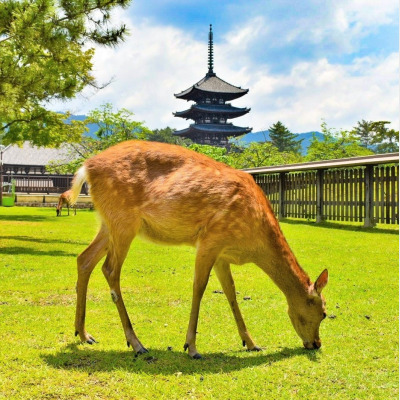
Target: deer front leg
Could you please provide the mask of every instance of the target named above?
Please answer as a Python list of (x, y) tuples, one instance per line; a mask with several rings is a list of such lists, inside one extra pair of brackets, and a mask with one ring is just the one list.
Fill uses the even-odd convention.
[(105, 227), (103, 225), (102, 227), (94, 240), (78, 257), (77, 263), (78, 269), (78, 278), (76, 287), (77, 297), (77, 301), (75, 323), (75, 336), (79, 335), (82, 342), (86, 342), (92, 344), (96, 341), (91, 335), (86, 332), (85, 327), (86, 302), (88, 282), (89, 282), (90, 276), (97, 263), (105, 256), (107, 250), (108, 240), (108, 233)]
[(259, 351), (262, 349), (256, 345), (247, 329), (238, 305), (236, 298), (236, 290), (229, 263), (222, 260), (218, 260), (214, 266), (214, 270), (221, 284), (223, 290), (226, 296), (234, 316), (237, 325), (238, 331), (244, 345), (246, 345), (249, 351)]
[(201, 355), (197, 351), (195, 343), (196, 341), (196, 333), (201, 300), (207, 285), (211, 269), (215, 261), (216, 257), (204, 251), (199, 250), (196, 257), (195, 270), (195, 274), (193, 286), (193, 291), (192, 304), (189, 322), (184, 350), (188, 350), (188, 354), (195, 359), (200, 359)]
[(127, 248), (123, 248), (126, 246), (118, 245), (118, 249), (114, 248), (111, 252), (110, 250), (108, 254), (102, 269), (110, 288), (111, 297), (117, 308), (125, 334), (128, 347), (131, 346), (139, 355), (148, 352), (148, 351), (142, 344), (137, 337), (134, 331), (122, 297), (120, 285), (120, 275), (122, 264), (126, 256), (129, 245), (127, 243)]

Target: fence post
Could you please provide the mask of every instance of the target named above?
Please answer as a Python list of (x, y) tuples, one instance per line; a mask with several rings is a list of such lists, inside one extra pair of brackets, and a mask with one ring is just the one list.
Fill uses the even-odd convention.
[(317, 169), (316, 182), (316, 223), (319, 223), (323, 221), (323, 182), (324, 170), (320, 169), (318, 171)]
[(278, 219), (281, 220), (286, 217), (285, 206), (285, 178), (286, 174), (282, 171), (279, 175), (279, 198)]
[(364, 227), (372, 227), (375, 225), (373, 216), (374, 212), (373, 207), (373, 196), (374, 192), (373, 187), (373, 179), (374, 165), (367, 165), (365, 171), (365, 212)]

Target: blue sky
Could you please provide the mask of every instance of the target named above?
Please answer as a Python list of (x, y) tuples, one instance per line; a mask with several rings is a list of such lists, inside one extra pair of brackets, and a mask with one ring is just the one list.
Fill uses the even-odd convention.
[(107, 88), (99, 92), (87, 92), (72, 102), (64, 104), (63, 108), (81, 114), (110, 101), (117, 108), (124, 107), (134, 112), (138, 120), (145, 121), (150, 128), (161, 128), (167, 126), (180, 129), (190, 122), (173, 117), (172, 112), (185, 109), (190, 104), (174, 98), (173, 94), (182, 91), (202, 78), (207, 71), (207, 39), (209, 24), (213, 23), (215, 71), (219, 77), (235, 85), (250, 88), (249, 94), (235, 101), (234, 105), (251, 107), (251, 113), (234, 121), (237, 125), (253, 127), (253, 131), (264, 130), (280, 119), (292, 132), (305, 132), (319, 129), (323, 118), (330, 127), (349, 129), (359, 120), (390, 120), (393, 127), (398, 128), (399, 97), (398, 92), (398, 2), (394, 0), (339, 0), (333, 1), (316, 0), (290, 1), (240, 0), (236, 1), (218, 0), (136, 0), (127, 10), (114, 12), (114, 23), (126, 23), (131, 33), (127, 40), (115, 49), (97, 49), (94, 64), (95, 75), (100, 83), (113, 80)]

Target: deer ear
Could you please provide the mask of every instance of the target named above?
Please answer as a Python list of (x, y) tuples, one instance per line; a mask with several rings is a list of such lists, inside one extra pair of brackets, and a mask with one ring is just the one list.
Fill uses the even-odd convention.
[(328, 271), (326, 268), (319, 276), (314, 284), (314, 288), (318, 294), (321, 294), (322, 289), (327, 285), (328, 281)]

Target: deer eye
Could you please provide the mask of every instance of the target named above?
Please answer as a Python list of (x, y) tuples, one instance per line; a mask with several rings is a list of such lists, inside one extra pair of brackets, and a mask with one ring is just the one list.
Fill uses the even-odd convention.
[(327, 316), (326, 312), (324, 312), (323, 314), (323, 318), (324, 320)]

